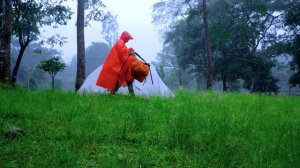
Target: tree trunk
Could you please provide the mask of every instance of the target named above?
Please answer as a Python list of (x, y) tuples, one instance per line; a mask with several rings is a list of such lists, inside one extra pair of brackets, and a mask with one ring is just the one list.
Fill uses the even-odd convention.
[(210, 46), (210, 42), (208, 26), (208, 17), (206, 4), (206, 0), (203, 0), (203, 17), (205, 33), (205, 42), (206, 46), (207, 64), (207, 89), (212, 89), (213, 81), (213, 72), (212, 59)]
[(250, 91), (251, 93), (255, 93), (256, 91), (256, 78), (254, 75), (251, 79), (251, 83), (252, 83)]
[(227, 81), (225, 77), (223, 77), (222, 81), (223, 87), (223, 91), (226, 92), (227, 92), (228, 88), (227, 85)]
[(182, 77), (182, 71), (179, 67), (178, 70), (178, 74), (179, 86), (180, 88), (184, 88), (184, 83)]
[(10, 81), (10, 56), (11, 36), (11, 28), (12, 8), (12, 4), (11, 0), (2, 0), (3, 5), (2, 8), (3, 9), (2, 14), (4, 14), (2, 20), (2, 26), (1, 24), (2, 31), (1, 46), (0, 51), (1, 49), (0, 56), (0, 81), (5, 83), (9, 83)]
[(51, 75), (52, 80), (51, 84), (53, 91), (54, 89), (54, 78), (56, 77), (52, 76)]
[(27, 47), (29, 43), (26, 45), (21, 45), (21, 46), (18, 56), (17, 61), (14, 67), (12, 77), (12, 84), (15, 85), (17, 77), (17, 74), (21, 61), (26, 48)]
[(85, 50), (84, 31), (84, 8), (85, 0), (78, 0), (77, 15), (77, 70), (75, 87), (75, 91), (78, 91), (85, 79)]
[(203, 81), (201, 76), (199, 75), (196, 76), (196, 83), (198, 92), (200, 90), (202, 90), (202, 83)]

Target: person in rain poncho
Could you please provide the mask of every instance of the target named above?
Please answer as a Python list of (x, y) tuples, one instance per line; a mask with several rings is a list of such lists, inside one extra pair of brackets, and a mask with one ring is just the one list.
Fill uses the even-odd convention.
[(124, 31), (121, 35), (117, 42), (115, 44), (111, 49), (104, 63), (101, 71), (96, 82), (96, 85), (105, 88), (112, 93), (114, 93), (118, 90), (120, 86), (128, 86), (130, 94), (134, 94), (133, 91), (132, 83), (133, 81), (130, 73), (121, 73), (121, 70), (124, 64), (128, 59), (129, 55), (133, 55), (135, 51), (131, 48), (127, 48), (125, 44), (129, 41), (133, 39), (132, 35), (126, 31)]

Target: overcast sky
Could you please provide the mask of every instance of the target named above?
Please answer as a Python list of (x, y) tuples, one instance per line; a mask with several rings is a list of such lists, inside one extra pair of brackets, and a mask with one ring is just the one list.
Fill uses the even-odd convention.
[[(151, 22), (152, 21), (151, 14), (152, 5), (159, 0), (101, 0), (113, 14), (118, 15), (117, 19), (119, 26), (119, 34), (126, 30), (131, 33), (134, 38), (134, 40), (129, 41), (126, 45), (133, 48), (143, 57), (148, 61), (154, 61), (158, 52), (162, 49), (162, 44), (159, 39), (159, 35), (154, 26)], [(58, 49), (62, 51), (64, 60), (68, 62), (70, 61), (72, 57), (76, 55), (76, 29), (75, 25), (76, 19), (76, 9), (77, 1), (69, 1), (68, 3), (69, 5), (75, 13), (73, 14), (72, 19), (67, 26), (62, 26), (56, 30), (46, 29), (46, 32), (50, 32), (54, 31), (64, 36), (68, 37), (67, 41), (69, 41), (61, 48)], [(96, 42), (103, 41), (101, 34), (101, 22), (92, 22), (91, 26), (85, 28), (85, 44), (87, 48), (92, 42)]]

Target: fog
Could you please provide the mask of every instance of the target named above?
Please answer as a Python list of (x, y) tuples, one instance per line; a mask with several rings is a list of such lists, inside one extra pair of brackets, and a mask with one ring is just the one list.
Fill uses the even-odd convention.
[[(117, 19), (119, 26), (118, 34), (120, 34), (124, 31), (130, 32), (135, 39), (130, 41), (126, 45), (133, 48), (148, 61), (154, 61), (158, 52), (161, 51), (162, 43), (159, 39), (159, 35), (154, 26), (151, 22), (151, 7), (158, 0), (116, 0), (112, 1), (108, 0), (101, 1), (107, 6), (107, 10), (111, 11), (115, 15), (117, 15)], [(76, 15), (77, 1), (68, 1), (67, 3), (74, 13), (71, 19), (66, 26), (61, 26), (55, 29), (51, 27), (44, 28), (42, 34), (43, 36), (48, 37), (57, 33), (63, 36), (67, 37), (67, 43), (65, 43), (63, 47), (54, 47), (63, 53), (63, 58), (67, 63), (71, 61), (72, 57), (76, 56)], [(98, 42), (100, 41), (105, 42), (102, 37), (101, 32), (101, 22), (92, 21), (89, 26), (85, 28), (85, 47), (87, 47), (93, 42)]]

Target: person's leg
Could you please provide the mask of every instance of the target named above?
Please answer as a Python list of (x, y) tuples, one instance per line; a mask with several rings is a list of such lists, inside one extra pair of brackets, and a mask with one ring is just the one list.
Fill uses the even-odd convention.
[(134, 92), (133, 86), (133, 82), (127, 82), (128, 90), (131, 96), (132, 94), (134, 96), (135, 95)]
[(119, 90), (120, 86), (118, 83), (119, 82), (117, 82), (115, 87), (113, 91), (112, 90), (111, 94), (114, 94)]

